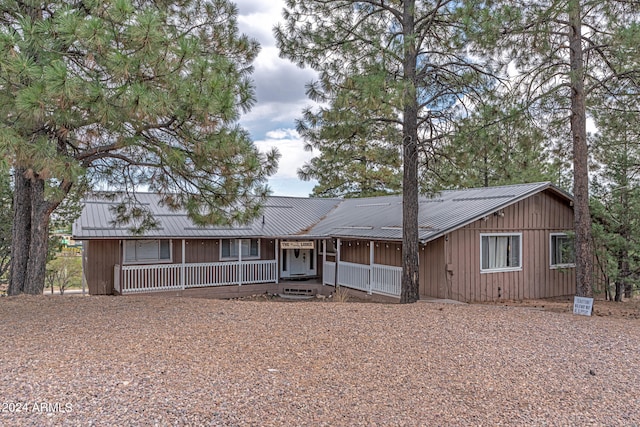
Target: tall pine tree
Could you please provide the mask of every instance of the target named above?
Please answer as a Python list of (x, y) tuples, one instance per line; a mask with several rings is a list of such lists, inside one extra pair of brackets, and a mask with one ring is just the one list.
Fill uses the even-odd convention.
[[(369, 132), (361, 136), (374, 140), (389, 142), (384, 135), (375, 135), (376, 127), (372, 123), (387, 124), (377, 128), (384, 133), (389, 126), (395, 126), (401, 134), (403, 213), (403, 230), (401, 303), (413, 302), (419, 299), (418, 256), (418, 228), (419, 158), (428, 163), (428, 157), (460, 112), (460, 105), (473, 95), (473, 87), (479, 84), (483, 71), (468, 52), (463, 22), (469, 19), (468, 12), (484, 2), (453, 2), (402, 0), (383, 1), (379, 0), (356, 1), (344, 0), (287, 0), (284, 12), (285, 22), (274, 30), (282, 56), (289, 58), (301, 66), (307, 66), (319, 71), (319, 80), (309, 87), (312, 97), (328, 102), (336, 116), (331, 118), (331, 124), (348, 123), (356, 112), (369, 122)], [(341, 98), (348, 95), (352, 103), (350, 111), (342, 110)]]
[[(184, 206), (196, 223), (220, 223), (241, 222), (257, 214), (262, 197), (266, 194), (265, 180), (275, 167), (278, 153), (260, 154), (249, 139), (247, 132), (236, 124), (240, 113), (252, 107), (251, 63), (259, 50), (256, 42), (238, 34), (236, 23), (237, 8), (227, 0), (89, 0), (81, 2), (56, 1), (34, 2), (0, 1), (0, 148), (12, 166), (14, 177), (14, 215), (10, 294), (43, 293), (48, 230), (51, 213), (81, 179), (122, 190), (133, 199), (136, 185), (162, 194), (162, 202), (172, 207)], [(138, 229), (154, 225), (143, 205), (131, 210), (119, 209), (121, 220)]]
[(519, 1), (494, 2), (494, 9), (487, 11), (501, 21), (501, 29), (493, 34), (478, 29), (479, 39), (485, 38), (485, 48), (501, 60), (529, 101), (532, 115), (540, 114), (542, 120), (557, 128), (550, 132), (560, 134), (564, 128), (565, 139), (571, 141), (575, 222), (576, 294), (580, 296), (592, 296), (593, 255), (589, 201), (589, 148), (587, 142), (586, 124), (592, 107), (601, 93), (609, 91), (612, 85), (625, 80), (632, 81), (638, 77), (638, 50), (631, 47), (640, 43), (640, 34), (637, 30), (640, 19), (640, 3), (621, 0), (566, 0), (537, 2)]

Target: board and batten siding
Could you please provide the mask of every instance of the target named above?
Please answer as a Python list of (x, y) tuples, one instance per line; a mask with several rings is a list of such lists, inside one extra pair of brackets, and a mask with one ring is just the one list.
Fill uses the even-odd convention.
[[(370, 247), (371, 241), (365, 240), (341, 240), (340, 261), (366, 265), (370, 265)], [(374, 241), (374, 264), (393, 266), (401, 266), (402, 260), (401, 243), (380, 241)]]
[(452, 298), (450, 295), (451, 282), (447, 280), (444, 246), (444, 237), (430, 242), (425, 245), (421, 245), (419, 257), (419, 295), (435, 298)]
[[(561, 198), (550, 192), (541, 192), (503, 209), (504, 215), (490, 215), (452, 232), (439, 240), (443, 240), (446, 275), (444, 297), (464, 301), (487, 301), (517, 299), (530, 299), (569, 295), (575, 293), (575, 268), (557, 269), (550, 268), (550, 234), (573, 230), (573, 210), (566, 199)], [(522, 269), (518, 271), (480, 273), (480, 236), (485, 233), (521, 233), (522, 257)], [(426, 296), (443, 297), (439, 289), (443, 286), (425, 285)], [(432, 293), (434, 288), (438, 289), (438, 295)]]
[[(122, 265), (121, 255), (122, 251), (120, 240), (92, 240), (83, 242), (83, 268), (86, 275), (87, 286), (91, 295), (112, 295), (114, 290), (114, 265)], [(220, 239), (185, 239), (185, 257), (186, 263), (208, 263), (220, 261)], [(267, 260), (275, 259), (275, 241), (271, 239), (260, 239), (260, 259)], [(172, 239), (171, 263), (176, 264), (182, 263), (182, 239)]]
[(83, 242), (83, 269), (86, 279), (87, 285), (90, 295), (109, 295), (113, 293), (114, 287), (114, 265), (120, 264), (120, 244), (118, 240), (92, 240)]

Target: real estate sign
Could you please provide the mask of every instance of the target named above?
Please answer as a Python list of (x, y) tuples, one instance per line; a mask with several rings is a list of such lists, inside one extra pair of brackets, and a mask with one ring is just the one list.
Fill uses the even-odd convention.
[(593, 298), (581, 297), (576, 296), (574, 299), (574, 304), (573, 313), (580, 315), (591, 316), (592, 312), (593, 304)]

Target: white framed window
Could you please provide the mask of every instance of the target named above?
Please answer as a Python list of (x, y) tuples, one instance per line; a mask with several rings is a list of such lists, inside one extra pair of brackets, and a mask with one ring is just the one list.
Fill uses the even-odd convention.
[(124, 243), (124, 263), (167, 263), (172, 261), (172, 249), (171, 240), (166, 240), (151, 239), (147, 240), (126, 240)]
[(575, 257), (573, 239), (565, 233), (550, 233), (550, 268), (554, 269), (557, 268), (562, 268), (575, 267)]
[(490, 272), (517, 271), (522, 269), (522, 233), (495, 233), (491, 234), (480, 234), (480, 255), (481, 272)]
[(237, 260), (239, 257), (239, 251), (241, 248), (242, 254), (242, 259), (260, 259), (260, 239), (221, 239), (220, 244), (220, 260)]

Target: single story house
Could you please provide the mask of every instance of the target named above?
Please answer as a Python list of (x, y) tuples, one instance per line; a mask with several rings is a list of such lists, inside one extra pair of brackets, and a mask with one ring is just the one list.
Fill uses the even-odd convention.
[[(325, 199), (269, 196), (261, 215), (250, 224), (234, 227), (197, 227), (181, 212), (171, 211), (158, 203), (156, 194), (138, 194), (139, 201), (149, 207), (161, 225), (142, 236), (132, 235), (128, 227), (113, 227), (112, 201), (99, 198), (89, 198), (73, 228), (74, 239), (83, 241), (83, 263), (85, 278), (91, 294), (122, 294), (185, 290), (193, 288), (224, 287), (251, 292), (252, 286), (261, 285), (263, 290), (285, 281), (313, 278), (328, 286), (340, 285), (368, 293), (396, 297), (400, 294), (402, 247), (402, 196), (386, 196), (357, 199)], [(421, 197), (419, 203), (419, 268), (421, 297), (446, 298), (469, 302), (552, 297), (575, 294), (575, 277), (570, 232), (573, 228), (572, 196), (548, 182), (446, 191), (431, 198)]]

